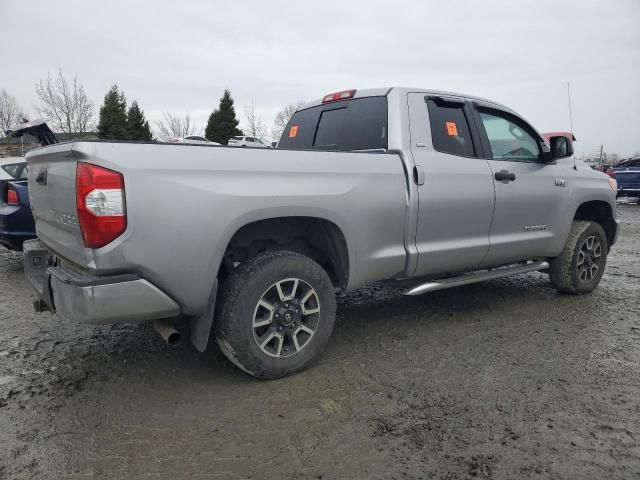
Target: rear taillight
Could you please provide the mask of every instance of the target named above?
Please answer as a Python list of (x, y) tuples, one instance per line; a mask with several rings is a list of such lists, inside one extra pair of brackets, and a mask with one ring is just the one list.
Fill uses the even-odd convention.
[(11, 188), (9, 188), (7, 192), (7, 204), (10, 205), (19, 205), (19, 197), (17, 192)]
[(99, 248), (108, 244), (121, 235), (126, 230), (126, 209), (123, 177), (120, 173), (88, 163), (79, 162), (76, 171), (76, 200), (79, 224), (86, 248)]

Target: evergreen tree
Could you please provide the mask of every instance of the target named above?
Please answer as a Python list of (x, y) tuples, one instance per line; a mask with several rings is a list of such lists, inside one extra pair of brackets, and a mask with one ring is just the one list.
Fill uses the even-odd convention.
[(133, 100), (127, 114), (127, 136), (128, 140), (149, 141), (153, 139), (148, 122), (145, 118), (144, 113), (140, 108), (137, 101)]
[(242, 131), (238, 129), (239, 122), (236, 117), (234, 103), (229, 90), (226, 88), (224, 94), (220, 100), (219, 108), (213, 111), (210, 116), (205, 131), (205, 136), (208, 140), (220, 143), (226, 145), (231, 137), (242, 135)]
[(128, 136), (127, 114), (126, 107), (126, 99), (123, 92), (120, 91), (115, 83), (110, 89), (104, 98), (104, 102), (100, 109), (99, 121), (97, 131), (99, 138), (113, 140), (126, 140)]

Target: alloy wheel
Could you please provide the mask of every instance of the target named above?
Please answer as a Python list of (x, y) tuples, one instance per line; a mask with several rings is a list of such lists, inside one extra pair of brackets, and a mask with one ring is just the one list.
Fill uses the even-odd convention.
[(591, 235), (584, 240), (578, 253), (577, 268), (578, 278), (583, 281), (591, 281), (597, 273), (601, 265), (602, 253), (602, 245), (599, 239), (595, 236)]
[(320, 306), (318, 294), (306, 281), (296, 278), (286, 278), (271, 285), (263, 294), (258, 302), (254, 311), (252, 326), (254, 338), (260, 349), (267, 355), (278, 358), (289, 357), (298, 353), (307, 346), (317, 329), (320, 315)]

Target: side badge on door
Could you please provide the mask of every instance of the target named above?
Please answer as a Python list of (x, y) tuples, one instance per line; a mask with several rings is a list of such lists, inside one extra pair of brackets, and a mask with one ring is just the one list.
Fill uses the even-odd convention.
[(567, 183), (566, 179), (556, 178), (555, 179), (555, 186), (562, 187), (566, 187), (566, 183)]

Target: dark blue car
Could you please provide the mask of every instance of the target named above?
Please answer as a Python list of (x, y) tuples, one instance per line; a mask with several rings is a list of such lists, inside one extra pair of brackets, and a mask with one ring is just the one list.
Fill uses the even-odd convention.
[(620, 162), (617, 166), (613, 168), (618, 187), (618, 196), (636, 197), (640, 197), (640, 158), (636, 158)]
[[(24, 240), (36, 239), (35, 226), (30, 206), (27, 177), (28, 169), (27, 162), (21, 157), (0, 159), (0, 245), (13, 250), (22, 251)], [(6, 136), (19, 138), (25, 135), (33, 136), (42, 146), (59, 143), (56, 137), (43, 120), (37, 120), (30, 122), (26, 121), (13, 129), (5, 132)]]
[(27, 173), (27, 164), (22, 157), (8, 159), (0, 159), (0, 245), (12, 250), (21, 251), (23, 242), (36, 237), (34, 221), (30, 208), (26, 177)]

